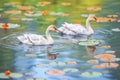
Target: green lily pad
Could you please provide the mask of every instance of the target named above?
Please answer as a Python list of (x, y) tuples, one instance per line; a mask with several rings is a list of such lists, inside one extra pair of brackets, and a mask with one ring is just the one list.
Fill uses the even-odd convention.
[(32, 75), (36, 74), (36, 72), (26, 72), (25, 75)]
[(57, 66), (58, 65), (57, 62), (52, 62), (48, 64), (52, 66)]
[(75, 68), (66, 68), (62, 70), (65, 72), (78, 72), (79, 70)]
[(115, 61), (120, 61), (120, 58), (113, 58), (110, 60)]
[(67, 64), (64, 62), (52, 62), (50, 63), (49, 64), (49, 65), (54, 66), (63, 66)]
[(100, 43), (104, 41), (102, 40), (90, 39), (82, 39), (79, 41), (79, 45), (90, 46), (98, 45)]
[(85, 77), (93, 78), (96, 77), (102, 76), (102, 73), (98, 72), (83, 72), (81, 75)]
[(19, 78), (23, 76), (23, 74), (19, 73), (12, 73), (8, 76), (7, 77), (4, 73), (0, 73), (0, 78), (5, 78), (3, 79), (11, 77), (14, 78)]
[(3, 73), (0, 73), (0, 78), (4, 78), (5, 79), (10, 78)]
[(23, 74), (19, 73), (12, 73), (11, 72), (10, 77), (14, 78), (18, 78), (23, 77)]
[[(11, 28), (16, 28), (20, 27), (20, 25), (11, 23), (7, 23), (8, 25), (8, 29)], [(0, 28), (2, 28), (2, 25), (5, 23), (0, 23)]]
[(37, 17), (42, 15), (41, 12), (35, 12), (37, 13), (29, 14), (25, 13), (24, 15), (28, 17)]
[(120, 29), (119, 28), (115, 28), (113, 29), (112, 30), (112, 31), (119, 32), (120, 32)]
[(45, 78), (37, 78), (34, 80), (45, 80)]
[(111, 53), (111, 54), (116, 52), (114, 51), (110, 50), (105, 52), (106, 53)]
[(41, 63), (42, 64), (38, 64), (35, 66), (39, 68), (42, 67), (47, 67), (49, 65), (45, 64)]
[(67, 64), (64, 62), (58, 62), (59, 67), (60, 66), (63, 66)]
[(24, 80), (34, 80), (34, 78), (27, 78)]

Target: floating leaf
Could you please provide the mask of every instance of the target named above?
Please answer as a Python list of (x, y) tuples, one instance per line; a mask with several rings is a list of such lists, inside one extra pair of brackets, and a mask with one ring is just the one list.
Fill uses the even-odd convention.
[(52, 66), (57, 66), (59, 64), (56, 62), (52, 62), (48, 64)]
[(88, 7), (87, 10), (90, 11), (99, 11), (103, 9), (100, 7)]
[(4, 13), (9, 14), (21, 14), (23, 12), (19, 10), (7, 10), (9, 11), (4, 11)]
[(47, 80), (44, 78), (37, 78), (34, 80)]
[(109, 53), (112, 54), (116, 52), (111, 50), (110, 50), (105, 52), (105, 53)]
[(18, 78), (23, 77), (23, 74), (19, 73), (11, 73), (10, 77), (14, 78)]
[(52, 62), (50, 63), (49, 64), (49, 65), (56, 66), (63, 66), (67, 64), (64, 62)]
[(24, 15), (28, 17), (37, 17), (42, 15), (41, 12), (37, 12), (35, 13), (25, 13)]
[(99, 54), (95, 56), (95, 58), (99, 58), (101, 60), (105, 62), (114, 62), (110, 59), (117, 57), (116, 56), (112, 54), (106, 54), (108, 53), (104, 54)]
[(59, 67), (60, 66), (63, 66), (67, 64), (64, 62), (58, 62)]
[(3, 26), (6, 24), (4, 23), (0, 23), (0, 28), (3, 28), (7, 27), (7, 29), (12, 28), (17, 28), (21, 26), (17, 24), (7, 23), (7, 26)]
[(0, 73), (0, 78), (5, 78), (3, 79), (8, 78), (10, 78), (3, 73)]
[(112, 61), (120, 61), (120, 58), (111, 58)]
[(85, 77), (93, 78), (96, 77), (102, 76), (102, 73), (98, 72), (83, 72), (81, 75)]
[(67, 62), (67, 64), (71, 64), (72, 65), (77, 64), (77, 62), (73, 61), (69, 61), (71, 62)]
[(38, 56), (36, 54), (28, 53), (30, 54), (25, 54), (25, 56), (34, 57)]
[(4, 73), (0, 73), (0, 78), (9, 78), (10, 77), (15, 78), (19, 78), (23, 76), (23, 74), (19, 73), (12, 73), (8, 76), (7, 77)]
[(32, 21), (36, 19), (30, 18), (21, 18), (22, 21)]
[(23, 10), (29, 10), (35, 8), (32, 6), (18, 6), (18, 9)]
[(120, 32), (120, 28), (116, 28), (112, 29), (112, 31), (119, 32)]
[(103, 45), (105, 46), (101, 46), (101, 48), (111, 48), (111, 46), (107, 45)]
[(46, 73), (47, 74), (56, 76), (65, 74), (65, 72), (60, 70), (47, 70)]
[(106, 68), (103, 66), (99, 65), (95, 65), (91, 67), (94, 68), (99, 69), (102, 68)]
[(66, 68), (64, 69), (63, 70), (63, 71), (68, 72), (78, 72), (79, 70), (75, 68)]
[(100, 65), (106, 68), (116, 68), (120, 65), (117, 63), (103, 63)]
[(108, 58), (109, 59), (117, 57), (116, 56), (112, 54), (106, 54), (108, 53), (104, 54), (99, 54), (94, 57), (97, 58)]
[(96, 60), (89, 60), (86, 62), (93, 63), (98, 63), (100, 61)]
[(104, 17), (97, 17), (97, 22), (113, 22), (117, 20), (116, 18), (112, 18)]
[(63, 6), (70, 6), (72, 4), (68, 2), (64, 2), (60, 4)]
[(42, 64), (38, 64), (35, 66), (39, 68), (40, 67), (47, 67), (48, 65), (49, 64), (44, 64), (40, 63)]
[(32, 75), (36, 74), (36, 72), (26, 72), (25, 75)]
[(32, 78), (26, 78), (28, 79), (24, 79), (27, 80), (35, 80)]
[[(8, 27), (7, 26), (8, 30), (10, 28), (17, 28), (21, 26), (17, 24), (7, 23)], [(3, 26), (1, 26), (5, 24), (4, 23), (0, 23), (0, 28), (3, 28)]]
[(81, 39), (79, 43), (79, 45), (91, 46), (96, 45), (98, 45), (101, 41), (102, 43), (102, 40), (90, 39)]

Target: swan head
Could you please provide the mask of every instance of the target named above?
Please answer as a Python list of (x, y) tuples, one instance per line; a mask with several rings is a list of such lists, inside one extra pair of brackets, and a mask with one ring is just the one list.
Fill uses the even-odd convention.
[(97, 21), (97, 19), (95, 15), (89, 15), (88, 18), (89, 21)]
[(50, 31), (59, 32), (59, 31), (56, 27), (55, 25), (50, 25), (48, 28)]
[(48, 56), (47, 54), (47, 58), (50, 60), (55, 60), (57, 58), (58, 54), (57, 53), (55, 54), (50, 54), (50, 52)]

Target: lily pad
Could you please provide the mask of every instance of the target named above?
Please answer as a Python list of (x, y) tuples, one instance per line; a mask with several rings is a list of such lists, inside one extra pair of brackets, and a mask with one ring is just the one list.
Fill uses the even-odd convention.
[(102, 73), (98, 72), (83, 72), (81, 75), (85, 77), (92, 78), (102, 76)]
[(64, 75), (66, 73), (64, 71), (58, 70), (48, 70), (47, 69), (46, 74), (51, 75), (57, 76), (60, 75)]
[(100, 47), (106, 49), (108, 48), (110, 48), (112, 47), (108, 45), (104, 45)]
[(99, 61), (97, 60), (89, 60), (86, 62), (91, 63), (99, 63)]
[(115, 61), (120, 61), (120, 58), (113, 58), (110, 60)]
[[(7, 29), (8, 27), (8, 29), (11, 28), (16, 28), (20, 27), (20, 25), (11, 23), (7, 23), (8, 25)], [(4, 23), (0, 23), (0, 27), (1, 29), (3, 24), (4, 26)]]
[(34, 80), (45, 80), (45, 78), (37, 78)]
[(60, 66), (63, 66), (67, 64), (64, 62), (58, 62), (59, 67)]
[(70, 61), (66, 63), (72, 65), (74, 65), (78, 63), (74, 61)]
[(11, 72), (10, 77), (14, 78), (18, 78), (23, 77), (23, 74), (19, 73), (12, 73)]
[(112, 29), (112, 31), (119, 32), (120, 32), (120, 28), (116, 28)]
[(52, 62), (48, 64), (52, 66), (57, 66), (58, 65), (57, 62)]
[(36, 74), (36, 72), (26, 72), (25, 75), (32, 75)]
[(63, 71), (68, 72), (78, 72), (79, 70), (75, 68), (66, 68), (64, 69), (63, 70)]
[(102, 42), (104, 41), (102, 40), (90, 39), (82, 39), (79, 41), (79, 45), (90, 46), (97, 45)]
[(35, 66), (39, 68), (42, 67), (47, 67), (48, 65), (49, 64), (44, 64), (40, 63), (42, 64), (38, 64)]
[(28, 18), (23, 18), (20, 20), (25, 21), (32, 21), (36, 19)]
[(106, 53), (111, 53), (112, 54), (116, 52), (114, 51), (110, 50), (105, 52)]
[(4, 78), (5, 79), (10, 77), (8, 75), (7, 77), (4, 73), (0, 73), (0, 78)]
[(28, 17), (37, 17), (42, 15), (41, 12), (35, 12), (37, 13), (33, 13), (31, 14), (25, 13), (24, 15)]
[(30, 53), (29, 54), (25, 54), (25, 56), (32, 57), (36, 57), (38, 55)]
[(49, 65), (54, 66), (63, 66), (67, 64), (64, 62), (52, 62), (50, 63), (49, 64)]
[(23, 76), (23, 74), (19, 73), (11, 73), (10, 76), (6, 76), (4, 73), (0, 73), (0, 78), (5, 78), (3, 79), (11, 77), (14, 78), (19, 78)]

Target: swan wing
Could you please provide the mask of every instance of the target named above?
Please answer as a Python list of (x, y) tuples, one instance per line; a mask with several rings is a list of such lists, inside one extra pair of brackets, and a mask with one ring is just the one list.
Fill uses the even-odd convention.
[(72, 24), (65, 22), (66, 23), (62, 24), (62, 27), (58, 28), (58, 30), (66, 34), (74, 35), (81, 34), (85, 34), (86, 32), (86, 28), (83, 26), (79, 24)]
[(73, 35), (77, 34), (76, 33), (76, 32), (70, 30), (64, 27), (61, 27), (57, 29), (64, 34)]
[(18, 36), (17, 39), (21, 42), (25, 44), (32, 45), (43, 45), (47, 44), (47, 40), (41, 35), (33, 34), (25, 34), (21, 36)]
[(32, 44), (28, 39), (26, 36), (22, 35), (23, 36), (18, 36), (17, 39), (21, 42), (25, 44), (27, 44), (32, 45)]
[(41, 35), (33, 34), (27, 34), (27, 36), (30, 42), (34, 45), (46, 45), (47, 44), (47, 40)]

